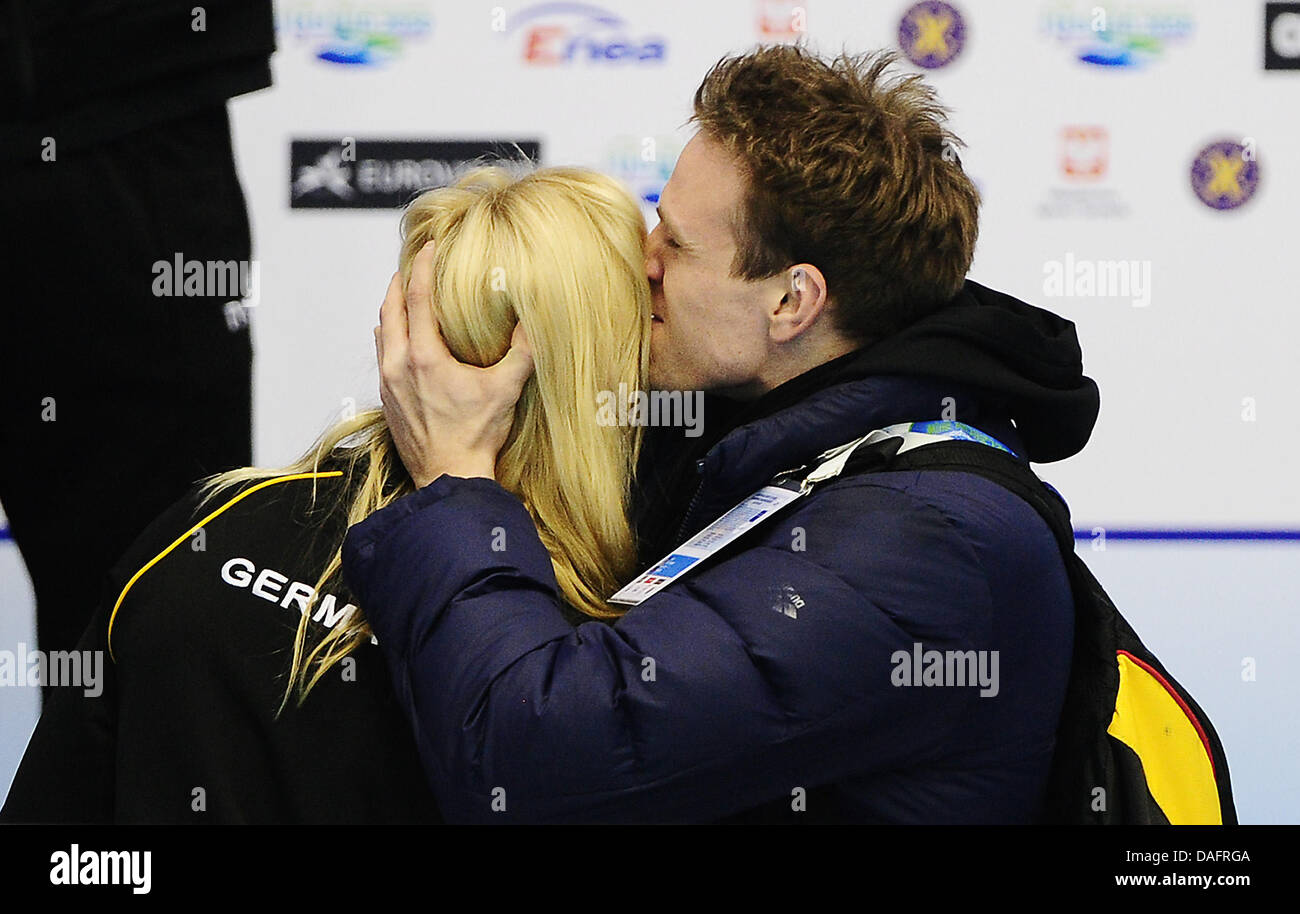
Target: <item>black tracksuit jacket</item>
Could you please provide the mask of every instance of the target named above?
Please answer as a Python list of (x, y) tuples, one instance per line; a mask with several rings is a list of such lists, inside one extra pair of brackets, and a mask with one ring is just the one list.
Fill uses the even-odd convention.
[[(195, 491), (156, 520), (114, 568), (103, 599), (77, 649), (104, 652), (99, 688), (54, 687), (10, 790), (0, 821), (53, 822), (212, 823), (387, 823), (440, 821), (408, 729), (391, 692), (389, 676), (377, 644), (364, 643), (319, 681), (301, 708), (292, 703), (276, 718), (289, 670), (295, 631), (306, 596), (340, 542), (346, 525), (339, 474), (244, 483), (199, 507)], [(313, 631), (338, 620), (352, 600), (341, 584), (312, 606)]]

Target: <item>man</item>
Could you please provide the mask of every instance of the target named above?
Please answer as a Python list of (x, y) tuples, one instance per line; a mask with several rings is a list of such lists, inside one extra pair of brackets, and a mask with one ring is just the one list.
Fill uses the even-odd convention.
[[(1028, 504), (988, 480), (953, 472), (887, 472), (846, 476), (821, 486), (608, 625), (568, 626), (557, 608), (550, 562), (522, 505), (493, 481), (494, 462), (530, 362), (522, 338), (500, 364), (484, 371), (454, 363), (440, 343), (423, 286), (412, 285), (410, 313), (392, 285), (377, 328), (386, 413), (419, 491), (353, 528), (345, 548), (345, 572), (380, 641), (444, 814), (452, 821), (707, 821), (732, 817), (911, 823), (1034, 821), (1040, 808), (1070, 664), (1074, 612), (1061, 556), (1045, 523)], [(955, 418), (977, 438), (1039, 462), (1077, 453), (1089, 436), (1099, 405), (1069, 322), (963, 279), (973, 256), (978, 196), (957, 160), (932, 92), (916, 79), (886, 81), (887, 56), (824, 62), (796, 47), (774, 47), (722, 61), (710, 72), (694, 98), (698, 133), (685, 148), (661, 197), (660, 222), (647, 243), (647, 274), (653, 289), (652, 386), (703, 389), (732, 401), (691, 451), (660, 434), (642, 461), (642, 532), (648, 556), (661, 556), (786, 470), (815, 462), (820, 453), (895, 422)], [(913, 671), (911, 657), (979, 657), (983, 685)]]

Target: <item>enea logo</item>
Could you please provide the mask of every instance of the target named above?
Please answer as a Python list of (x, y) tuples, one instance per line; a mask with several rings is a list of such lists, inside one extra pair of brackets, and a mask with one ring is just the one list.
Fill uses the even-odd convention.
[(540, 142), (533, 140), (359, 140), (351, 137), (340, 140), (293, 140), (291, 144), (290, 205), (291, 209), (386, 209), (404, 206), (419, 192), (453, 183), (462, 173), (489, 160), (517, 161), (525, 158), (535, 163), (540, 159)]
[(324, 62), (352, 67), (380, 66), (396, 58), (406, 43), (428, 37), (432, 29), (432, 21), (425, 3), (399, 2), (346, 3), (291, 2), (277, 4), (277, 34), (282, 44), (306, 44), (315, 58)]
[(1190, 174), (1192, 188), (1199, 200), (1213, 209), (1222, 211), (1237, 208), (1252, 198), (1258, 188), (1260, 176), (1253, 138), (1245, 138), (1242, 142), (1222, 140), (1211, 143), (1200, 150), (1192, 162)]
[(522, 56), (525, 63), (538, 66), (625, 64), (661, 64), (666, 59), (666, 38), (654, 35), (632, 35), (621, 17), (595, 6), (581, 3), (557, 2), (529, 7), (510, 17), (506, 34), (522, 34)]
[(1078, 61), (1091, 66), (1111, 68), (1140, 68), (1160, 58), (1169, 46), (1184, 42), (1192, 36), (1195, 26), (1192, 14), (1185, 3), (1133, 3), (1102, 6), (1078, 0), (1074, 2), (1059, 2), (1044, 9), (1040, 31), (1072, 49)]
[(966, 28), (964, 20), (959, 11), (951, 4), (934, 0), (916, 4), (907, 10), (900, 21), (898, 35), (899, 47), (913, 64), (926, 69), (933, 69), (945, 66), (953, 61), (960, 53), (966, 43)]

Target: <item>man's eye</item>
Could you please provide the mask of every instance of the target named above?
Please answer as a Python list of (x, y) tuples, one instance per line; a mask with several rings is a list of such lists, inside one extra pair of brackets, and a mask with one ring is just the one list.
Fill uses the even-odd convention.
[(669, 247), (675, 249), (680, 247), (678, 243), (671, 236), (667, 236), (665, 240), (665, 244)]

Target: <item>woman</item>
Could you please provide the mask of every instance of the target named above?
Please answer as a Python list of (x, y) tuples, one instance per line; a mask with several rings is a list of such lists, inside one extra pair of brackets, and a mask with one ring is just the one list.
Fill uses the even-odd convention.
[[(380, 411), (374, 410), (337, 424), (297, 463), (275, 472), (245, 467), (207, 481), (156, 521), (120, 562), (79, 650), (104, 652), (103, 676), (93, 683), (54, 689), (12, 786), (1, 818), (20, 821), (239, 822), (437, 821), (436, 811), (376, 643), (340, 578), (340, 548), (346, 528), (413, 490)], [(581, 169), (544, 168), (518, 178), (499, 167), (484, 167), (416, 199), (404, 214), (400, 275), (407, 284), (417, 251), (434, 242), (432, 280), (443, 339), (459, 360), (482, 366), (497, 363), (508, 349), (516, 321), (527, 334), (535, 368), (520, 399), (510, 437), (497, 465), (497, 477), (530, 511), (553, 559), (556, 581), (575, 621), (611, 616), (603, 600), (636, 571), (633, 534), (628, 519), (630, 481), (640, 442), (638, 429), (600, 424), (596, 406), (600, 392), (640, 389), (648, 355), (650, 307), (643, 257), (645, 228), (637, 204), (613, 179)]]

